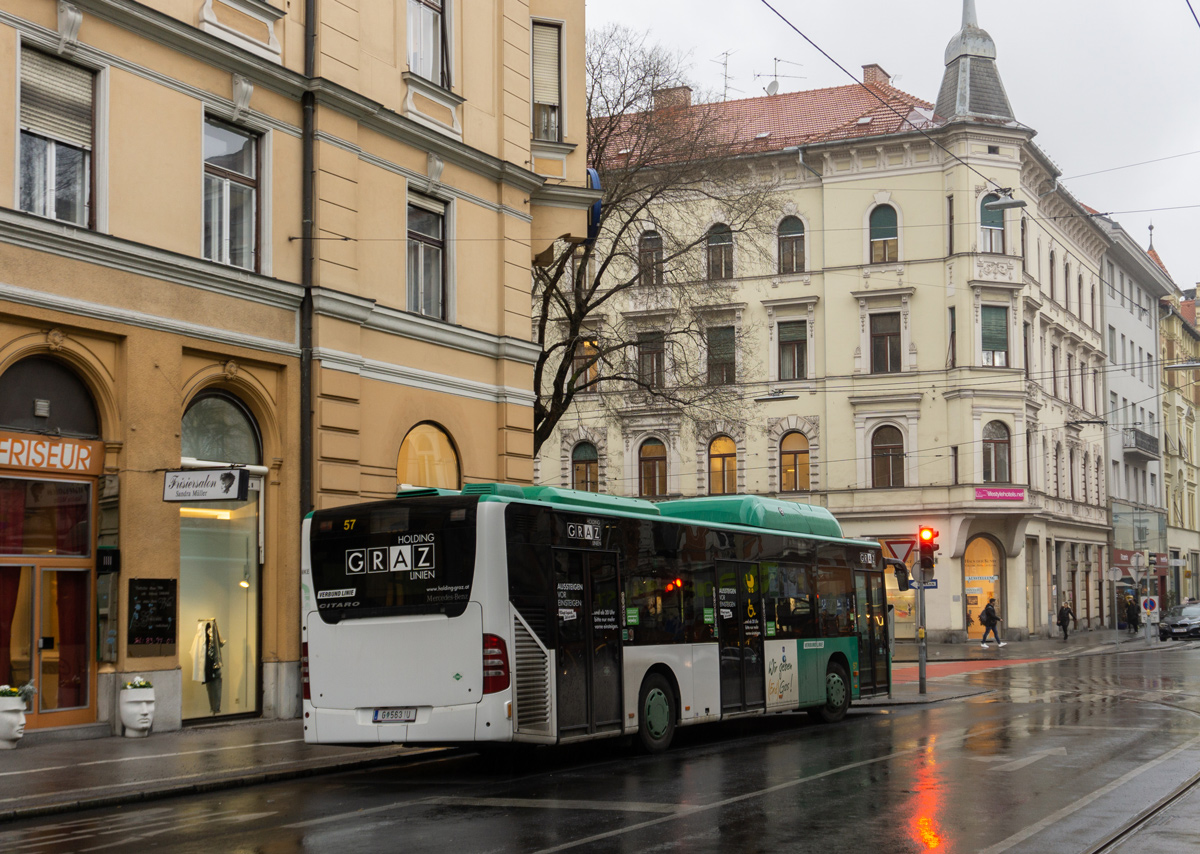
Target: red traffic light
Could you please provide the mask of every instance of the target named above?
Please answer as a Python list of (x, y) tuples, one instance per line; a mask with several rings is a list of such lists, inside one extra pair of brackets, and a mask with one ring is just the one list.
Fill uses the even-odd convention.
[(937, 532), (930, 527), (919, 527), (919, 537), (922, 542), (932, 542), (937, 535)]

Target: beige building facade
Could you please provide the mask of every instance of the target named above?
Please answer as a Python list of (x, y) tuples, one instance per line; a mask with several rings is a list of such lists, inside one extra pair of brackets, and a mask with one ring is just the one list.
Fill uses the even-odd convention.
[(1179, 365), (1200, 364), (1200, 331), (1195, 327), (1195, 299), (1181, 299), (1179, 294), (1174, 294), (1160, 302), (1161, 386), (1162, 390), (1164, 487), (1167, 519), (1168, 566), (1162, 573), (1178, 599), (1200, 598), (1200, 520), (1197, 516), (1197, 492), (1200, 486), (1200, 448), (1197, 444), (1196, 414), (1200, 404), (1200, 370), (1175, 368)]
[[(532, 481), (532, 372), (528, 296), (532, 258), (555, 238), (585, 235), (583, 2), (486, 0), (468, 10), (464, 0), (275, 5), (247, 0), (204, 0), (182, 6), (19, 0), (0, 9), (0, 214), (0, 683), (36, 683), (28, 731), (81, 727), (90, 734), (120, 730), (115, 708), (120, 684), (139, 674), (152, 680), (157, 694), (156, 730), (228, 715), (287, 717), (299, 713), (299, 527), (307, 509), (394, 494), (398, 482), (456, 486), (472, 481)], [(200, 501), (169, 495), (171, 472), (229, 472), (235, 489)]]
[[(912, 562), (919, 525), (940, 531), (936, 590), (926, 591), (930, 639), (979, 639), (979, 613), (994, 596), (1008, 637), (1050, 632), (1060, 603), (1071, 600), (1082, 625), (1099, 625), (1111, 600), (1105, 573), (1109, 527), (1104, 460), (1104, 344), (1101, 332), (1100, 263), (1109, 242), (1081, 205), (1056, 180), (1060, 173), (1033, 142), (1033, 131), (1016, 120), (995, 67), (996, 48), (967, 3), (961, 30), (946, 49), (946, 77), (936, 105), (899, 91), (880, 66), (866, 66), (861, 85), (720, 104), (754, 141), (753, 170), (776, 180), (768, 229), (729, 237), (715, 208), (705, 250), (710, 278), (732, 279), (737, 296), (709, 312), (708, 343), (688, 358), (709, 361), (708, 381), (736, 385), (741, 411), (724, 421), (703, 421), (622, 389), (586, 395), (539, 455), (539, 482), (567, 486), (594, 483), (605, 492), (649, 497), (731, 493), (763, 494), (828, 506), (849, 535), (878, 538), (896, 557)], [(914, 594), (891, 590), (900, 638), (915, 636)], [(652, 366), (655, 354), (637, 353), (630, 358)], [(602, 395), (623, 395), (617, 411)], [(1005, 206), (1010, 194), (1025, 207)]]

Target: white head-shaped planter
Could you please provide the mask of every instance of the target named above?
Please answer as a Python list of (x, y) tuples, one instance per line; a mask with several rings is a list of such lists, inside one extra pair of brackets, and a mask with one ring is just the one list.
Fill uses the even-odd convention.
[[(26, 720), (23, 700), (19, 702), (4, 703), (0, 708), (0, 749), (11, 749), (16, 747), (17, 743), (24, 734)], [(11, 698), (15, 701), (20, 698)]]
[(120, 714), (125, 736), (130, 737), (144, 737), (149, 735), (153, 722), (155, 707), (155, 695), (152, 687), (127, 688), (120, 692)]

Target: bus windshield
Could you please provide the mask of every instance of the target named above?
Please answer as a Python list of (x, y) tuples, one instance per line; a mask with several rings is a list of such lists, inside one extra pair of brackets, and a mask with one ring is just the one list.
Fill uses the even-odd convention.
[(469, 599), (475, 561), (477, 498), (449, 498), (432, 503), (412, 499), (318, 511), (313, 514), (311, 529), (312, 586), (321, 620), (335, 624), (343, 619), (418, 614), (444, 614), (452, 617), (462, 614)]

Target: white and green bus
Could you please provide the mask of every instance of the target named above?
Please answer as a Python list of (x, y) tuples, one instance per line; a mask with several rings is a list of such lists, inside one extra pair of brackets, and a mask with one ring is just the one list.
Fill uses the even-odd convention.
[(472, 483), (460, 491), (409, 489), (394, 499), (317, 511), (305, 519), (302, 565), (302, 674), (305, 739), (323, 743), (560, 743), (635, 734), (648, 751), (665, 750), (677, 727), (799, 709), (826, 723), (841, 720), (853, 700), (889, 691), (890, 669), (883, 563), (878, 543), (843, 538), (839, 523), (822, 507), (748, 496), (703, 497), (658, 503), (548, 487)]

